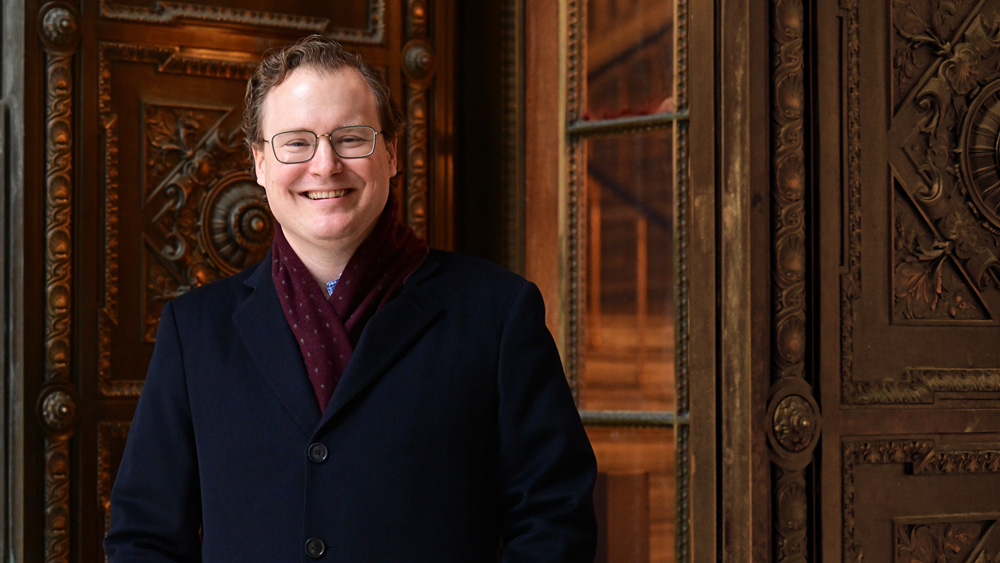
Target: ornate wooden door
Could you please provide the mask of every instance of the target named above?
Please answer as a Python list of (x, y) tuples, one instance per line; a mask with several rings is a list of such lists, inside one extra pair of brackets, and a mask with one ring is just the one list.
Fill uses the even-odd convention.
[[(822, 408), (823, 433), (817, 465), (818, 553), (824, 561), (978, 562), (1000, 558), (1000, 142), (1000, 3), (981, 0), (826, 0), (816, 2), (815, 91), (811, 92), (817, 186), (814, 222), (816, 279), (814, 301), (818, 309), (814, 342), (817, 398)], [(799, 421), (814, 416), (812, 401), (790, 392), (774, 407), (774, 449), (791, 454), (810, 443)], [(788, 513), (790, 526), (777, 526), (776, 560), (797, 560), (794, 524), (807, 518), (808, 510)], [(775, 507), (795, 506), (797, 489), (776, 478)], [(804, 83), (775, 81), (776, 100), (793, 99)], [(774, 160), (776, 185), (793, 176), (795, 161)], [(776, 263), (795, 267), (794, 253), (775, 245)], [(776, 330), (780, 352), (796, 358), (797, 347)]]
[(235, 0), (203, 3), (114, 0), (45, 3), (26, 1), (28, 30), (38, 38), (27, 47), (27, 92), (39, 95), (26, 109), (26, 123), (38, 122), (38, 135), (26, 138), (26, 185), (40, 187), (25, 196), (26, 251), (24, 315), (38, 318), (26, 338), (26, 403), (37, 397), (37, 412), (29, 411), (24, 456), (23, 556), (32, 561), (103, 561), (101, 542), (105, 530), (110, 490), (151, 353), (160, 311), (167, 300), (199, 285), (236, 272), (264, 257), (274, 223), (252, 177), (239, 130), (245, 81), (263, 50), (314, 32), (339, 40), (382, 69), (407, 116), (408, 126), (400, 151), (404, 171), (394, 188), (410, 224), (436, 247), (451, 246), (450, 113), (452, 109), (452, 1), (384, 0), (328, 3), (285, 3), (266, 0)]

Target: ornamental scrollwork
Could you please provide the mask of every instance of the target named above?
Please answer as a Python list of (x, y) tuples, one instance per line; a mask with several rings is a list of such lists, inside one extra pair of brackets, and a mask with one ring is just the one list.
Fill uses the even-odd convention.
[(897, 523), (895, 533), (895, 549), (896, 561), (904, 561), (908, 563), (938, 563), (944, 561), (974, 561), (978, 563), (991, 563), (997, 560), (988, 551), (980, 550), (977, 547), (995, 522), (986, 521), (958, 522)]
[[(927, 63), (923, 84), (895, 114), (890, 135), (902, 140), (899, 152), (892, 160), (901, 197), (895, 203), (894, 319), (903, 321), (990, 320), (986, 309), (978, 299), (997, 300), (994, 294), (1000, 289), (1000, 172), (996, 148), (1000, 133), (1000, 13), (963, 14), (957, 3), (937, 2), (948, 7), (942, 14), (918, 16), (926, 2), (900, 8), (894, 24), (898, 38), (909, 40), (914, 52), (934, 53), (936, 61)], [(910, 65), (897, 70), (904, 77)]]

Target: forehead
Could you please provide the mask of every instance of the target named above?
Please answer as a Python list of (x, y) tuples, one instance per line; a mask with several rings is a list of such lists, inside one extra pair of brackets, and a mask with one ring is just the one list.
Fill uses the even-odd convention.
[(317, 69), (310, 67), (300, 67), (291, 71), (281, 83), (271, 89), (265, 96), (262, 106), (262, 122), (265, 128), (272, 126), (284, 128), (332, 128), (345, 125), (370, 125), (378, 127), (378, 113), (374, 93), (358, 70), (348, 67), (332, 71)]

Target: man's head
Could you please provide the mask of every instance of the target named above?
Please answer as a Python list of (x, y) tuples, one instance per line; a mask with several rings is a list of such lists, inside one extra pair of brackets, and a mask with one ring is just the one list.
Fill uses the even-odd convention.
[(256, 180), (266, 191), (269, 207), (290, 245), (305, 263), (325, 260), (332, 255), (350, 255), (371, 231), (390, 197), (389, 181), (397, 172), (396, 145), (403, 126), (400, 112), (379, 74), (355, 55), (347, 54), (337, 43), (315, 35), (265, 57), (248, 84), (244, 128), (251, 152)]
[(293, 70), (304, 67), (326, 72), (332, 72), (346, 68), (353, 68), (359, 72), (373, 92), (380, 117), (381, 136), (390, 141), (396, 139), (404, 129), (404, 116), (392, 96), (388, 86), (379, 72), (356, 54), (345, 51), (339, 43), (319, 35), (313, 35), (304, 38), (292, 45), (267, 52), (248, 82), (245, 96), (242, 128), (247, 148), (252, 152), (254, 146), (260, 146), (264, 140), (262, 128), (264, 102), (269, 92), (284, 81)]

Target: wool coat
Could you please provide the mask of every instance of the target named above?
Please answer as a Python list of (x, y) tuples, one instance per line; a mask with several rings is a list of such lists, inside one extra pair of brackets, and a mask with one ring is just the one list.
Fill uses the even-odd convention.
[(152, 359), (111, 496), (109, 531), (104, 546), (110, 562), (157, 561), (255, 562), (328, 561), (364, 562), (593, 561), (597, 536), (592, 497), (597, 465), (566, 381), (555, 345), (545, 326), (542, 299), (535, 285), (489, 262), (433, 250), (392, 299), (369, 320), (325, 412), (320, 411), (299, 348), (283, 314), (271, 275), (270, 258), (236, 276), (194, 290), (164, 306)]

